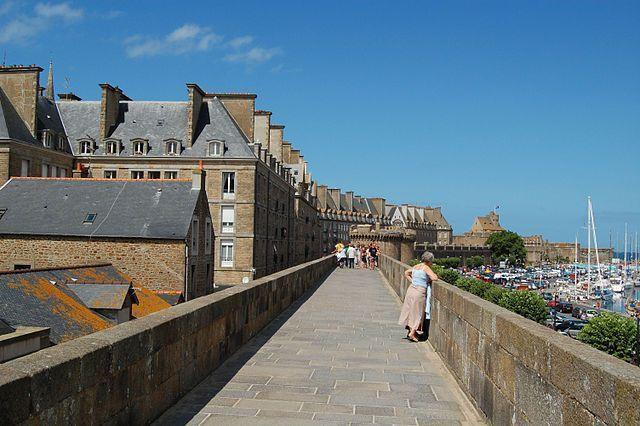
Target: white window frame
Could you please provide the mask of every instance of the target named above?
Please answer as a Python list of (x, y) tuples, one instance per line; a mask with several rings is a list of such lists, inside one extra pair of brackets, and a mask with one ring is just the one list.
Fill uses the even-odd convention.
[[(236, 171), (223, 171), (221, 175), (222, 177), (222, 199), (235, 199), (235, 191)], [(229, 182), (229, 187), (233, 190), (229, 192), (225, 192), (225, 183)], [(226, 174), (226, 179), (225, 177)]]
[(234, 239), (220, 239), (220, 266), (225, 268), (234, 267), (234, 254), (235, 256), (234, 249)]
[[(131, 170), (131, 179), (137, 180), (144, 179), (144, 173), (146, 173), (142, 170)], [(142, 174), (141, 177), (134, 177), (134, 173), (140, 173)]]
[(212, 252), (212, 223), (211, 219), (207, 217), (205, 221), (205, 254), (209, 256)]
[(31, 161), (28, 159), (22, 159), (21, 162), (21, 172), (20, 176), (25, 177), (29, 176), (30, 174)]
[(198, 255), (199, 245), (199, 222), (198, 218), (194, 217), (193, 219), (192, 217), (191, 240), (191, 253), (189, 253), (193, 256), (197, 256)]
[(89, 140), (81, 140), (80, 143), (80, 155), (92, 155), (93, 151), (93, 142)]
[(63, 178), (66, 178), (67, 176), (67, 169), (62, 167), (60, 167), (59, 170), (59, 176)]
[[(104, 170), (103, 175), (104, 179), (116, 179), (117, 177), (117, 170)], [(108, 174), (113, 174), (112, 176), (108, 176)]]
[(116, 140), (107, 140), (105, 143), (105, 155), (118, 156), (120, 153), (120, 141)]
[[(223, 205), (220, 207), (221, 233), (235, 233), (235, 207), (232, 205)], [(225, 222), (225, 211), (231, 211), (232, 219), (234, 219), (230, 222)]]
[(166, 155), (170, 155), (175, 156), (180, 155), (181, 149), (181, 145), (180, 141), (174, 140), (167, 140), (165, 144), (165, 149)]
[(50, 167), (50, 176), (53, 177), (59, 177), (58, 172), (58, 167), (53, 165), (51, 166)]
[(41, 177), (48, 177), (49, 175), (49, 166), (48, 164), (43, 162), (41, 165)]
[[(174, 170), (167, 170), (169, 171), (164, 171), (164, 179), (178, 179), (178, 171)], [(168, 173), (174, 174), (175, 177), (169, 177)]]
[(224, 141), (216, 140), (211, 140), (213, 141), (209, 141), (209, 156), (216, 157), (221, 157), (224, 155), (225, 147)]
[[(132, 154), (135, 155), (142, 156), (147, 155), (148, 151), (148, 142), (149, 141), (137, 139), (139, 140), (133, 140), (132, 143)], [(137, 149), (141, 146), (142, 150)]]

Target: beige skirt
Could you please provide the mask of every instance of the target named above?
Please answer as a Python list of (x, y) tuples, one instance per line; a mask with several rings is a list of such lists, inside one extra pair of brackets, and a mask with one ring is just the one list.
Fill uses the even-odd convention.
[(408, 326), (412, 329), (420, 329), (422, 324), (423, 316), (425, 311), (426, 297), (426, 288), (410, 285), (407, 290), (399, 319), (398, 324), (404, 326)]

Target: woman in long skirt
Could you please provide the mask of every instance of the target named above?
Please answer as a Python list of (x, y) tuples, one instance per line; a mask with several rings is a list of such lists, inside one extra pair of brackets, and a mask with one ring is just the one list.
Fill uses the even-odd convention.
[(412, 282), (407, 289), (398, 324), (409, 328), (408, 339), (417, 343), (417, 330), (421, 329), (425, 307), (427, 289), (433, 281), (439, 279), (430, 267), (434, 258), (433, 254), (425, 251), (421, 257), (422, 262), (412, 268), (405, 271), (405, 278)]

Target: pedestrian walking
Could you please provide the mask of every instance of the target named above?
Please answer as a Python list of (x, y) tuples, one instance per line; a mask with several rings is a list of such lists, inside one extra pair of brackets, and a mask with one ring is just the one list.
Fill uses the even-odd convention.
[(356, 249), (350, 242), (347, 246), (347, 264), (349, 269), (353, 269), (354, 267), (355, 260), (356, 256)]

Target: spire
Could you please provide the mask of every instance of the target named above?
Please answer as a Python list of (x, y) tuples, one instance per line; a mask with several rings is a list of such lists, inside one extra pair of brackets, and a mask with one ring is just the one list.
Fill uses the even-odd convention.
[(52, 101), (55, 101), (54, 96), (53, 72), (53, 63), (54, 62), (50, 61), (48, 75), (47, 81), (46, 92), (45, 97)]

